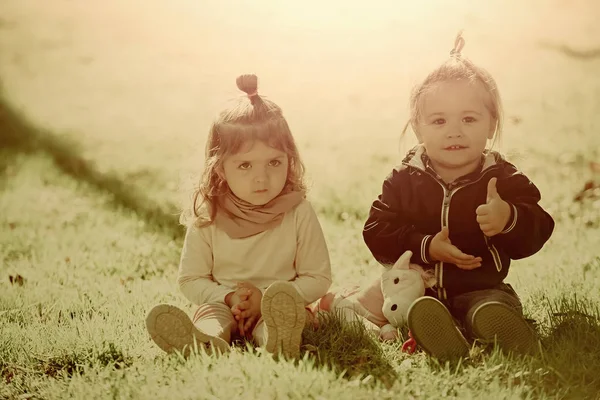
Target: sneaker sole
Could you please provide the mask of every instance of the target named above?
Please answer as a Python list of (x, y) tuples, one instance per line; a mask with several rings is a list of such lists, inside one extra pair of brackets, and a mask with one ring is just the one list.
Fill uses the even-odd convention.
[(451, 359), (465, 357), (469, 355), (470, 346), (457, 327), (452, 316), (443, 304), (437, 299), (430, 297), (422, 297), (413, 302), (408, 311), (408, 326), (413, 337), (419, 346), (432, 356), (441, 359)]
[(174, 306), (166, 304), (161, 304), (154, 307), (148, 314), (146, 318), (146, 327), (153, 341), (163, 350), (168, 353), (179, 351), (187, 357), (195, 346), (202, 347), (210, 354), (217, 352), (225, 353), (230, 350), (228, 343), (224, 340), (218, 337), (214, 337), (206, 334), (196, 328), (186, 313), (180, 309)]
[(306, 313), (304, 301), (292, 284), (288, 282), (275, 282), (269, 286), (263, 295), (261, 306), (262, 317), (265, 323), (267, 331), (267, 337), (266, 350), (271, 353), (281, 353), (287, 357), (295, 357), (299, 356), (302, 333), (305, 325), (306, 317)]
[(538, 342), (534, 331), (520, 314), (510, 306), (499, 302), (489, 302), (478, 307), (473, 314), (473, 332), (476, 337), (486, 342), (492, 342), (497, 341), (498, 345), (505, 351), (513, 351), (521, 353), (528, 352), (536, 348)]

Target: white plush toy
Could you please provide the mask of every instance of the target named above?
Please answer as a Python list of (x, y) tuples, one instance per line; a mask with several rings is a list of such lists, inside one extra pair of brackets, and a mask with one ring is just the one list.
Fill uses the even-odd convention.
[(425, 294), (425, 285), (422, 268), (415, 264), (410, 265), (410, 259), (412, 255), (412, 251), (406, 251), (397, 261), (392, 268), (383, 272), (381, 279), (381, 289), (384, 301), (382, 308), (382, 312), (389, 323), (380, 328), (380, 335), (382, 339), (387, 340), (395, 338), (397, 334), (397, 328), (407, 322), (408, 310), (411, 304), (417, 299)]
[(406, 322), (409, 307), (416, 299), (424, 295), (426, 287), (432, 287), (436, 279), (428, 272), (424, 271), (420, 265), (410, 263), (412, 251), (405, 251), (392, 267), (384, 271), (381, 277), (364, 289), (356, 287), (339, 294), (329, 293), (322, 298), (317, 309), (326, 311), (341, 310), (346, 319), (353, 319), (357, 315), (364, 317), (379, 328), (380, 338), (384, 340), (394, 340), (397, 336), (397, 328)]

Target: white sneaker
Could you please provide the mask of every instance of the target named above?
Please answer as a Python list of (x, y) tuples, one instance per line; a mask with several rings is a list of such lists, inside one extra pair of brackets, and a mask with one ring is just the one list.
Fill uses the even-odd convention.
[(166, 304), (160, 304), (152, 308), (146, 318), (146, 326), (149, 333), (154, 342), (162, 349), (168, 353), (176, 351), (181, 352), (184, 356), (188, 356), (194, 347), (198, 346), (199, 349), (204, 347), (207, 353), (211, 354), (216, 352), (225, 353), (230, 350), (229, 344), (221, 338), (211, 336), (197, 329), (186, 313), (180, 309), (174, 306)]
[(290, 282), (279, 281), (272, 284), (267, 288), (262, 297), (261, 308), (262, 315), (267, 331), (267, 337), (266, 350), (271, 353), (281, 353), (285, 356), (290, 358), (299, 356), (302, 333), (305, 326), (306, 318), (305, 301)]

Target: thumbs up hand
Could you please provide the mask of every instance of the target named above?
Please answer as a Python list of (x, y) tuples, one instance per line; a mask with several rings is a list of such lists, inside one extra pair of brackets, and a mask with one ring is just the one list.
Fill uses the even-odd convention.
[(482, 231), (486, 236), (491, 237), (501, 232), (505, 227), (509, 220), (511, 212), (510, 205), (499, 196), (496, 187), (497, 178), (493, 177), (488, 181), (486, 203), (479, 206), (476, 210), (476, 219)]

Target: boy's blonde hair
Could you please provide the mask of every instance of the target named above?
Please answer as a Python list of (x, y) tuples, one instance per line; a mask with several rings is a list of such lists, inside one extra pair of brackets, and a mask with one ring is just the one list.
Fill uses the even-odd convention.
[(259, 140), (274, 148), (284, 152), (288, 155), (288, 175), (283, 192), (305, 190), (304, 173), (305, 169), (290, 129), (280, 107), (273, 102), (259, 95), (257, 91), (258, 80), (256, 75), (241, 75), (236, 80), (237, 87), (247, 94), (238, 100), (234, 106), (221, 112), (212, 124), (210, 128), (205, 150), (205, 159), (203, 172), (192, 195), (190, 207), (181, 214), (180, 221), (185, 225), (195, 225), (199, 227), (211, 224), (216, 214), (218, 197), (226, 194), (229, 189), (222, 173), (223, 160), (228, 156), (235, 154), (240, 151), (243, 145), (249, 141)]
[(496, 122), (494, 138), (494, 142), (501, 133), (503, 122), (503, 116), (502, 105), (500, 95), (495, 81), (489, 72), (482, 68), (477, 66), (467, 59), (461, 57), (461, 51), (464, 45), (464, 41), (461, 31), (456, 37), (454, 49), (450, 53), (450, 59), (445, 62), (435, 69), (419, 84), (412, 91), (409, 104), (410, 108), (410, 119), (406, 124), (402, 132), (403, 137), (409, 126), (416, 132), (420, 116), (421, 102), (425, 94), (432, 90), (437, 83), (456, 80), (465, 80), (471, 83), (481, 83), (488, 94), (485, 104), (492, 117)]

